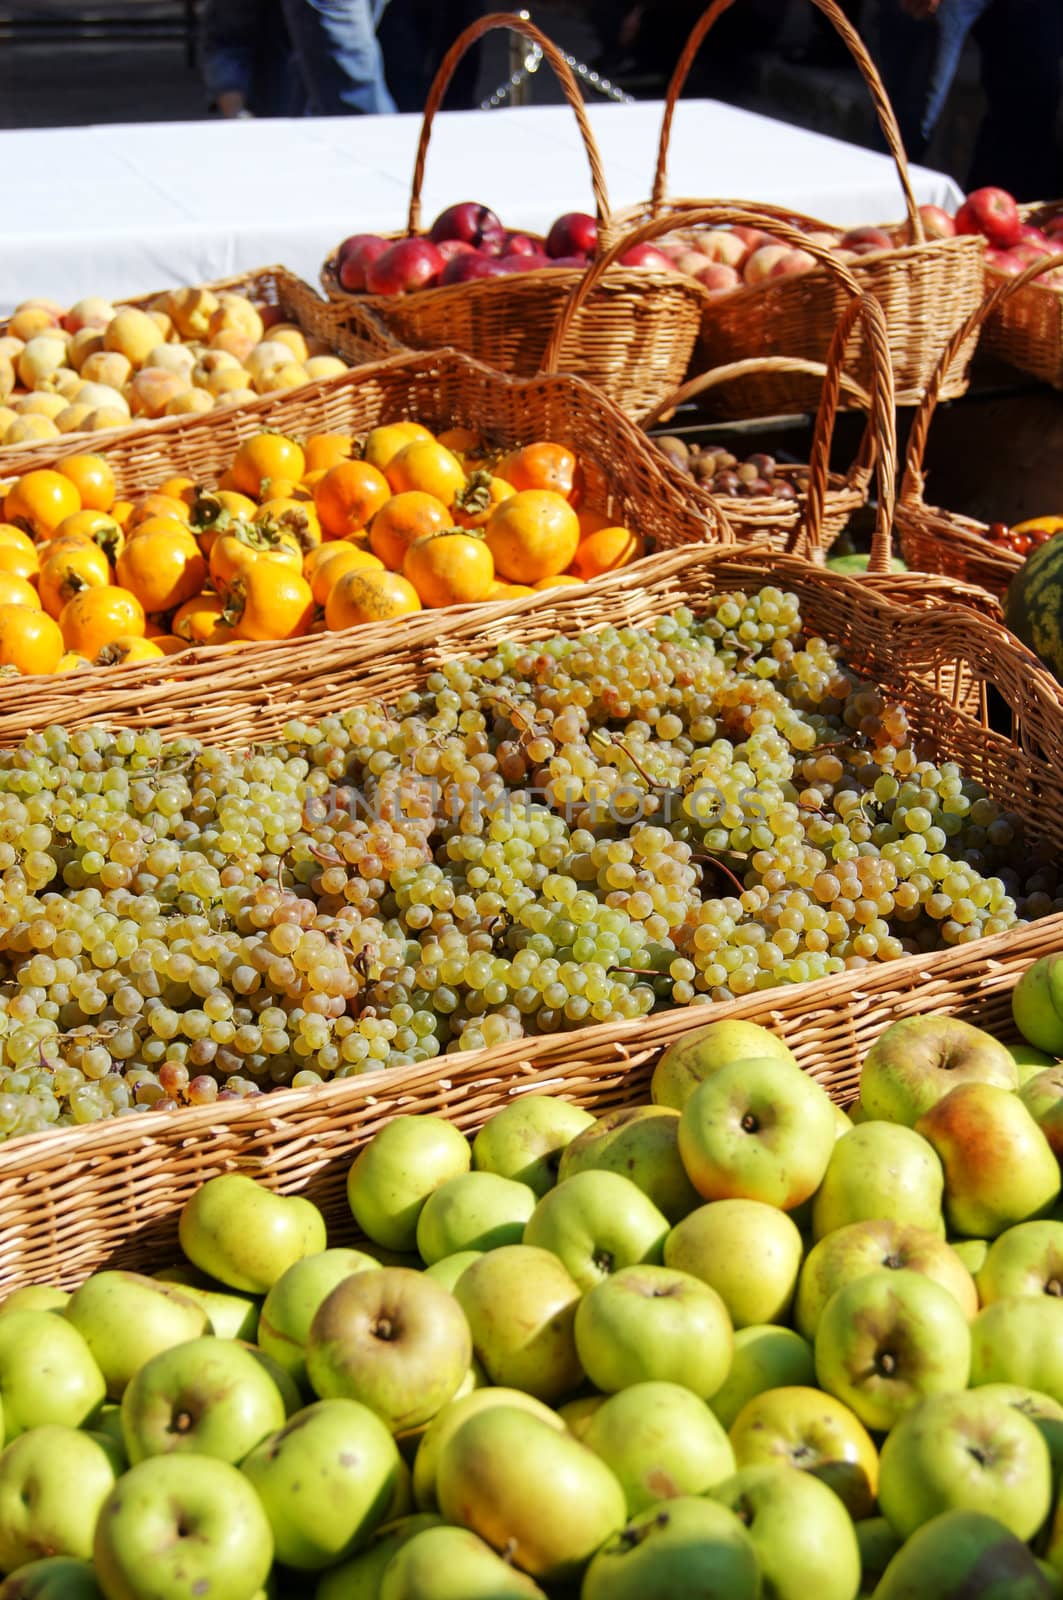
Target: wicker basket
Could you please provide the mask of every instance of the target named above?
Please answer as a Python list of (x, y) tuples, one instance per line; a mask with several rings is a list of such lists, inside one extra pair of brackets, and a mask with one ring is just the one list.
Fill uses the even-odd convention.
[[(347, 293), (339, 286), (335, 253), (322, 268), (321, 281), (330, 299), (346, 308), (352, 335), (361, 337), (362, 309), (369, 309), (404, 346), (417, 349), (453, 347), (505, 372), (526, 376), (539, 372), (548, 335), (581, 273), (552, 268), (391, 296)], [(618, 268), (572, 328), (560, 367), (597, 385), (628, 413), (638, 416), (685, 377), (708, 296), (700, 284), (677, 274)], [(421, 232), (421, 189), (432, 126), (456, 66), (470, 46), (491, 30), (504, 29), (520, 34), (539, 47), (555, 73), (576, 118), (589, 161), (602, 249), (608, 241), (611, 227), (607, 191), (599, 155), (575, 77), (558, 47), (522, 16), (506, 12), (479, 19), (459, 36), (440, 66), (428, 96), (415, 167), (406, 230), (391, 236), (399, 239)]]
[[(852, 264), (862, 290), (877, 296), (887, 317), (897, 405), (916, 405), (950, 335), (979, 302), (983, 289), (985, 241), (974, 236), (927, 240), (913, 193), (903, 143), (885, 87), (864, 44), (834, 0), (811, 0), (840, 33), (867, 85), (885, 138), (896, 165), (907, 216), (908, 243)], [(745, 357), (787, 354), (822, 362), (844, 301), (837, 286), (817, 271), (715, 298), (705, 310), (697, 358), (699, 369), (728, 363)], [(810, 410), (816, 403), (815, 387), (792, 374), (764, 371), (728, 388), (727, 402), (731, 415), (758, 416)], [(667, 93), (649, 216), (679, 203), (665, 200), (667, 159), (675, 107), (701, 43), (719, 18), (736, 0), (714, 0), (693, 29), (676, 66)], [(972, 340), (958, 350), (944, 387), (944, 399), (966, 392)], [(867, 351), (859, 347), (847, 370), (864, 388), (870, 385)], [(764, 208), (782, 220), (798, 220), (817, 231), (830, 225), (774, 208)]]
[[(982, 335), (981, 348), (1012, 366), (1063, 390), (1063, 285), (1030, 283), (1022, 292), (997, 305), (986, 321)], [(1063, 212), (1063, 200), (1020, 208), (1024, 222), (1039, 226)], [(1005, 276), (986, 264), (986, 279), (988, 287), (994, 287), (1007, 280)]]
[(959, 580), (1002, 597), (1015, 573), (1023, 566), (1024, 556), (993, 545), (986, 539), (987, 525), (977, 520), (924, 503), (926, 480), (924, 462), (930, 426), (942, 394), (942, 376), (948, 367), (952, 351), (985, 329), (985, 335), (1015, 303), (1025, 304), (1032, 293), (1058, 296), (1061, 291), (1040, 288), (1035, 281), (1040, 274), (1063, 266), (1063, 253), (1037, 260), (1015, 277), (992, 273), (995, 286), (959, 329), (942, 355), (913, 421), (907, 449), (904, 476), (896, 509), (896, 524), (902, 552), (909, 567)]
[[(325, 341), (355, 367), (401, 352), (401, 346), (371, 314), (362, 319), (356, 332), (349, 329), (333, 307), (302, 280), (282, 266), (268, 266), (250, 273), (211, 282), (203, 287), (215, 293), (232, 292), (247, 296), (258, 304), (278, 309), (304, 332)], [(109, 449), (113, 440), (126, 435), (130, 428), (63, 434), (61, 446), (55, 438), (32, 445), (0, 446), (0, 475), (15, 474), (54, 459), (70, 442), (75, 449)], [(185, 426), (203, 424), (203, 415), (157, 421), (138, 419), (132, 424), (140, 437), (177, 424)], [(120, 301), (121, 305), (147, 309), (158, 299), (160, 292)], [(306, 393), (304, 388), (285, 391), (286, 397)], [(7, 331), (9, 322), (0, 322), (0, 336)]]
[[(159, 1265), (175, 1247), (177, 1211), (199, 1183), (220, 1170), (240, 1169), (283, 1191), (304, 1190), (322, 1206), (338, 1237), (352, 1229), (344, 1194), (345, 1172), (360, 1142), (397, 1111), (438, 1111), (471, 1131), (518, 1092), (554, 1091), (598, 1109), (644, 1098), (652, 1060), (665, 1043), (717, 1016), (753, 1017), (781, 1031), (804, 1066), (842, 1102), (853, 1098), (861, 1055), (891, 1020), (920, 1012), (958, 1011), (978, 1022), (1005, 1023), (1008, 991), (1029, 961), (1059, 946), (1063, 917), (1057, 916), (994, 938), (712, 1007), (699, 1007), (537, 1039), (304, 1090), (279, 1091), (257, 1100), (173, 1113), (148, 1113), (0, 1144), (0, 1287), (49, 1280), (69, 1285), (102, 1265)], [(254, 685), (236, 682), (209, 707), (177, 685), (156, 685), (149, 708), (152, 724), (184, 736), (207, 736), (224, 744), (271, 737), (292, 714), (310, 716), (398, 693), (423, 681), (439, 664), (506, 638), (537, 639), (611, 624), (642, 625), (684, 602), (696, 606), (721, 590), (777, 583), (798, 593), (809, 627), (841, 644), (850, 663), (904, 697), (913, 717), (942, 757), (955, 758), (1005, 802), (1028, 815), (1032, 833), (1063, 846), (1063, 778), (1060, 713), (1054, 685), (1023, 648), (985, 620), (957, 608), (907, 612), (888, 601), (889, 577), (872, 586), (822, 573), (799, 559), (750, 550), (670, 553), (603, 581), (596, 591), (560, 590), (547, 606), (523, 601), (436, 618), (421, 617), (393, 649), (386, 627), (338, 641), (316, 669)], [(18, 728), (9, 716), (0, 727), (4, 743), (59, 714), (71, 728), (95, 719), (124, 724), (144, 716), (131, 697), (114, 690), (111, 706), (89, 705), (68, 686), (65, 708), (50, 700)], [(933, 685), (958, 685), (961, 678), (976, 686), (993, 681), (1009, 703), (1021, 732), (1019, 743), (987, 730)]]

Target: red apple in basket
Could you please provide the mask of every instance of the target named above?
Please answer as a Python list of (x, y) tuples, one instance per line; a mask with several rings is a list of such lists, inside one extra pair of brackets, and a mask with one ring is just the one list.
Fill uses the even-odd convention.
[(842, 237), (840, 241), (841, 246), (856, 255), (876, 253), (894, 248), (892, 236), (880, 227), (865, 226), (849, 230)]
[(388, 295), (401, 293), (430, 286), (437, 280), (445, 264), (443, 257), (431, 241), (423, 238), (408, 238), (391, 245), (384, 253), (371, 262), (366, 273), (366, 284), (370, 293)]
[(507, 274), (526, 272), (551, 267), (557, 264), (548, 257), (539, 253), (529, 254), (523, 253), (505, 255), (497, 259), (497, 265)]
[(446, 263), (458, 256), (473, 255), (478, 254), (474, 246), (460, 240), (449, 239), (440, 242), (435, 248)]
[(499, 277), (505, 274), (507, 270), (502, 261), (497, 258), (472, 251), (454, 256), (444, 264), (438, 280), (440, 286), (448, 286), (476, 280)]
[(739, 267), (749, 251), (749, 245), (741, 235), (741, 230), (713, 229), (697, 236), (694, 242), (694, 248), (708, 258), (710, 262), (721, 263), (735, 268)]
[(919, 214), (927, 239), (937, 239), (954, 237), (957, 231), (954, 218), (942, 208), (934, 205), (924, 205), (919, 208)]
[(1051, 248), (1045, 233), (1041, 228), (1029, 223), (1023, 223), (1020, 228), (1019, 243), (1039, 244), (1046, 247)]
[(546, 240), (546, 253), (555, 258), (566, 258), (572, 256), (591, 257), (596, 252), (598, 237), (597, 221), (594, 217), (584, 213), (565, 213), (552, 224)]
[(479, 203), (470, 201), (457, 204), (447, 208), (433, 222), (428, 236), (435, 245), (445, 240), (458, 240), (492, 253), (501, 253), (507, 233), (496, 213)]
[(772, 275), (776, 265), (792, 253), (789, 246), (775, 243), (756, 248), (747, 259), (743, 267), (743, 277), (746, 284), (752, 286), (766, 282)]
[(677, 269), (674, 262), (653, 244), (643, 243), (632, 247), (619, 258), (619, 265), (630, 268), (635, 267), (646, 268), (661, 272), (672, 273)]
[(961, 234), (982, 233), (997, 249), (1007, 249), (1019, 241), (1022, 223), (1015, 200), (1009, 193), (997, 187), (984, 187), (972, 192), (956, 214), (956, 230)]
[(712, 296), (730, 293), (742, 286), (742, 279), (735, 268), (720, 262), (710, 262), (696, 274), (697, 281), (701, 283)]
[(589, 258), (583, 255), (568, 255), (550, 259), (549, 263), (551, 267), (572, 270), (585, 271), (589, 265)]
[(350, 291), (361, 291), (366, 289), (366, 274), (369, 266), (390, 248), (391, 242), (377, 235), (367, 234), (357, 234), (343, 241), (338, 250), (338, 276), (341, 286)]
[(800, 249), (790, 249), (783, 258), (775, 263), (769, 274), (771, 279), (801, 275), (814, 269), (818, 264), (817, 259), (810, 253)]
[(526, 233), (507, 233), (505, 237), (502, 252), (503, 256), (522, 255), (531, 256), (544, 254), (540, 245), (536, 244)]
[(1026, 259), (1016, 251), (1008, 250), (1006, 251), (990, 248), (986, 252), (986, 264), (997, 272), (1012, 276), (1016, 276), (1024, 270), (1032, 257)]
[(757, 228), (744, 225), (736, 225), (729, 231), (746, 246), (747, 251), (751, 252), (763, 246), (779, 244), (776, 237)]

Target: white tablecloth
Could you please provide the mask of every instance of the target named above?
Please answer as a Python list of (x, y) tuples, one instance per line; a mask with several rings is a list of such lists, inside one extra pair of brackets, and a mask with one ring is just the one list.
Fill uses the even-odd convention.
[[(392, 117), (126, 125), (0, 132), (4, 225), (0, 232), (0, 313), (36, 294), (69, 303), (86, 294), (127, 295), (212, 279), (278, 261), (316, 283), (321, 260), (347, 233), (404, 227), (420, 117)], [(775, 202), (828, 220), (853, 224), (901, 218), (903, 210), (895, 169), (885, 156), (714, 102), (685, 101), (676, 117), (669, 192), (677, 196), (717, 195)], [(560, 211), (591, 208), (588, 170), (572, 114), (565, 105), (442, 114), (436, 121), (427, 166), (423, 213), (428, 221), (447, 203), (474, 198), (495, 208), (509, 226), (542, 231)], [(653, 173), (661, 105), (643, 101), (634, 105), (597, 104), (588, 108), (603, 159), (612, 207), (619, 209), (646, 199)], [(913, 183), (919, 203), (956, 204), (960, 193), (946, 176), (913, 168)]]

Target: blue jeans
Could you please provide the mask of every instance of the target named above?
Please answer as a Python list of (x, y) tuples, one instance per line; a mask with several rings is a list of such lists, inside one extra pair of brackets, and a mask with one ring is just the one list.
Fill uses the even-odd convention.
[(324, 116), (393, 113), (396, 108), (385, 82), (383, 59), (375, 31), (388, 0), (283, 0), (284, 14), (306, 96), (306, 115)]

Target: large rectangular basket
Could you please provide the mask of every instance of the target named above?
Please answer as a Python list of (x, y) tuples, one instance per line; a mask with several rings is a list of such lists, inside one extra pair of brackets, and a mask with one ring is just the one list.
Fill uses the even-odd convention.
[[(997, 1024), (1007, 1017), (1007, 991), (1030, 960), (1055, 948), (1063, 934), (1063, 917), (1056, 916), (994, 938), (730, 1002), (542, 1038), (305, 1090), (279, 1091), (257, 1100), (172, 1113), (138, 1113), (115, 1121), (17, 1139), (0, 1146), (0, 1288), (43, 1279), (70, 1284), (104, 1264), (160, 1265), (175, 1248), (177, 1211), (201, 1181), (222, 1170), (241, 1169), (284, 1191), (304, 1191), (321, 1204), (338, 1237), (352, 1228), (343, 1195), (346, 1170), (361, 1141), (396, 1111), (438, 1111), (472, 1130), (518, 1092), (555, 1091), (597, 1108), (644, 1098), (652, 1059), (669, 1040), (722, 1014), (757, 1018), (781, 1031), (805, 1066), (842, 1103), (854, 1098), (861, 1055), (884, 1028), (899, 1016), (942, 1010)], [(276, 678), (252, 688), (234, 681), (227, 701), (204, 706), (185, 685), (156, 685), (147, 716), (160, 729), (232, 745), (249, 737), (268, 741), (292, 715), (315, 716), (417, 687), (438, 665), (508, 638), (530, 641), (607, 626), (647, 624), (683, 603), (697, 609), (716, 593), (776, 583), (797, 593), (808, 628), (839, 644), (850, 664), (904, 699), (914, 721), (942, 759), (956, 759), (1007, 805), (1025, 814), (1031, 837), (1063, 846), (1062, 727), (1055, 689), (1025, 651), (989, 622), (957, 607), (923, 612), (897, 607), (878, 589), (823, 573), (801, 560), (748, 549), (711, 552), (675, 551), (603, 581), (595, 591), (563, 590), (546, 605), (524, 602), (415, 622), (394, 646), (385, 627), (334, 643), (333, 656), (314, 673)], [(110, 708), (67, 689), (65, 705), (52, 704), (18, 728), (9, 716), (0, 726), (3, 743), (57, 715), (71, 728), (97, 721), (128, 725), (145, 719), (143, 706), (117, 693)], [(1019, 733), (1014, 741), (992, 731), (940, 689), (962, 679), (979, 686), (992, 681), (1011, 706)]]
[[(1010, 365), (1063, 390), (1063, 284), (1029, 282), (1022, 290), (996, 306), (987, 320), (982, 337), (982, 349)], [(1039, 227), (1061, 213), (1063, 201), (1020, 207), (1023, 221)], [(1006, 276), (986, 265), (987, 286), (991, 289), (1007, 281)]]

